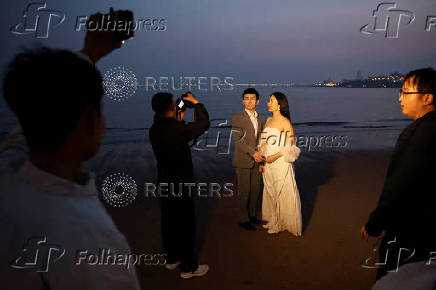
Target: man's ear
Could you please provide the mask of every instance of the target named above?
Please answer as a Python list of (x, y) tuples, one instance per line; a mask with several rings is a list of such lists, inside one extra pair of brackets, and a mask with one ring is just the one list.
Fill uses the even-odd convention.
[(427, 105), (433, 105), (433, 103), (434, 95), (432, 94), (428, 94), (424, 95), (424, 104)]
[(258, 105), (260, 101), (258, 98), (256, 101), (256, 105)]

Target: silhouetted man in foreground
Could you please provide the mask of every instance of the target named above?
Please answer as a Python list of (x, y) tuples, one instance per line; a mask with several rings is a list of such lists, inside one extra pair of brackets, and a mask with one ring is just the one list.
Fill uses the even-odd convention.
[[(0, 145), (0, 217), (1, 223), (0, 246), (0, 272), (2, 289), (54, 289), (64, 290), (87, 289), (140, 289), (134, 266), (115, 261), (114, 254), (120, 254), (123, 259), (130, 256), (131, 251), (125, 238), (117, 228), (99, 200), (93, 173), (82, 167), (83, 162), (94, 156), (100, 147), (105, 131), (105, 119), (102, 107), (103, 87), (102, 76), (93, 64), (114, 49), (121, 47), (121, 43), (114, 41), (110, 31), (88, 31), (85, 41), (85, 47), (79, 55), (70, 51), (44, 48), (26, 51), (17, 55), (8, 66), (3, 83), (4, 97), (21, 125)], [(103, 248), (112, 257), (96, 266), (95, 259)], [(95, 21), (100, 20), (104, 15), (98, 14), (90, 18)]]
[(377, 207), (370, 215), (366, 225), (361, 229), (362, 237), (367, 241), (369, 236), (379, 237), (385, 231), (379, 248), (380, 262), (385, 264), (378, 269), (377, 280), (385, 275), (387, 271), (396, 270), (397, 266), (407, 263), (419, 261), (428, 261), (432, 251), (436, 252), (436, 195), (435, 188), (436, 166), (436, 71), (429, 68), (412, 71), (406, 75), (399, 99), (403, 114), (416, 120), (399, 135), (390, 163), (385, 182)]
[[(194, 182), (192, 158), (188, 142), (195, 139), (204, 133), (210, 125), (208, 112), (190, 92), (182, 99), (186, 102), (190, 102), (194, 109), (195, 121), (185, 124), (183, 117), (186, 111), (180, 112), (179, 119), (175, 118), (176, 114), (176, 106), (170, 93), (158, 93), (152, 97), (152, 108), (155, 113), (154, 122), (150, 131), (150, 139), (157, 162), (158, 182), (161, 189), (165, 187), (166, 191), (160, 196), (163, 249), (167, 256), (167, 262), (166, 269), (174, 270), (181, 263), (181, 278), (188, 278), (205, 275), (210, 267), (206, 265), (198, 265), (194, 252), (195, 246), (195, 221), (194, 200), (195, 190), (183, 184)], [(172, 191), (170, 184), (174, 185)]]

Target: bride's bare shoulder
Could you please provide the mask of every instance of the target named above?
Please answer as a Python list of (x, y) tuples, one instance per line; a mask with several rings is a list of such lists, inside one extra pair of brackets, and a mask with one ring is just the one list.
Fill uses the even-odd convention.
[(285, 118), (284, 117), (281, 121), (281, 127), (286, 130), (289, 129), (293, 128), (292, 127), (291, 123), (290, 123), (289, 119)]

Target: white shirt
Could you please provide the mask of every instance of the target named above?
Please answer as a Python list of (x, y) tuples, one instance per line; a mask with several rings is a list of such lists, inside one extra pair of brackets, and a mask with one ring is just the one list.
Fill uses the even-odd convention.
[[(111, 253), (130, 254), (130, 248), (124, 236), (118, 230), (99, 200), (93, 173), (83, 171), (85, 181), (83, 185), (57, 177), (34, 166), (27, 158), (27, 153), (22, 149), (26, 147), (19, 133), (21, 130), (14, 130), (14, 134), (10, 135), (3, 143), (0, 150), (0, 229), (0, 272), (2, 289), (47, 289), (44, 284), (50, 289), (68, 290), (77, 289), (140, 289), (135, 268), (119, 265), (90, 265), (84, 262), (76, 266), (78, 250), (85, 250), (98, 255), (100, 249), (109, 249)], [(57, 258), (62, 248), (66, 252), (57, 260), (52, 259), (47, 272), (38, 272), (34, 269), (21, 269), (13, 268), (9, 265), (18, 258), (28, 261), (35, 257), (38, 265), (42, 267), (47, 259), (44, 255), (48, 253), (47, 249), (54, 247), (53, 257)], [(28, 245), (26, 253), (22, 251), (28, 239), (35, 237), (45, 237), (46, 241), (37, 247), (40, 255), (36, 256), (36, 250)]]
[(258, 119), (258, 113), (256, 111), (252, 112), (248, 111), (250, 110), (245, 109), (245, 110), (249, 116), (254, 128), (255, 135), (257, 138), (258, 128), (258, 122), (257, 117)]

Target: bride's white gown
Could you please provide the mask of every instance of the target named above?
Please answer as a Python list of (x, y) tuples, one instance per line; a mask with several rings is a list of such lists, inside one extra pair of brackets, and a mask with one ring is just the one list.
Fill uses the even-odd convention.
[[(268, 222), (266, 226), (269, 233), (275, 233), (286, 230), (296, 236), (301, 236), (302, 230), (301, 205), (300, 198), (295, 178), (293, 163), (284, 161), (287, 159), (283, 156), (271, 163), (266, 163), (263, 174), (263, 180), (264, 184), (262, 208), (262, 219)], [(286, 139), (284, 131), (280, 139), (280, 130), (272, 127), (266, 127), (262, 132), (259, 149), (265, 157), (279, 152), (280, 151), (284, 152)]]

